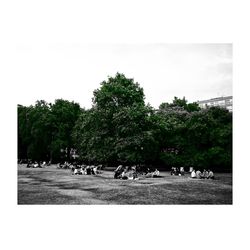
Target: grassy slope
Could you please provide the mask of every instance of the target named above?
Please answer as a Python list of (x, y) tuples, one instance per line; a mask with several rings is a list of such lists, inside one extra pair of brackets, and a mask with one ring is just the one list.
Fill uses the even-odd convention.
[(177, 176), (170, 176), (169, 172), (161, 172), (162, 178), (153, 178), (141, 179), (137, 181), (125, 180), (117, 180), (113, 179), (113, 172), (105, 171), (99, 176), (71, 175), (69, 170), (56, 169), (54, 166), (41, 169), (28, 169), (23, 166), (18, 166), (18, 204), (232, 204), (232, 174), (216, 174), (216, 180), (193, 180), (187, 175), (181, 177)]

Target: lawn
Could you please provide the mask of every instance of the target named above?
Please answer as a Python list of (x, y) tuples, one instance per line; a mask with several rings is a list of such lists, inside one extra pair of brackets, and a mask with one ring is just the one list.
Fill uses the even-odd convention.
[(215, 173), (216, 180), (199, 180), (189, 178), (189, 174), (182, 176), (171, 176), (169, 172), (161, 172), (161, 178), (144, 178), (137, 180), (121, 180), (113, 179), (113, 171), (104, 171), (99, 175), (95, 176), (83, 175), (71, 175), (70, 170), (58, 169), (53, 165), (49, 167), (36, 169), (26, 168), (25, 165), (18, 165), (18, 204), (157, 204), (155, 205), (164, 204), (232, 204), (232, 174), (226, 173)]

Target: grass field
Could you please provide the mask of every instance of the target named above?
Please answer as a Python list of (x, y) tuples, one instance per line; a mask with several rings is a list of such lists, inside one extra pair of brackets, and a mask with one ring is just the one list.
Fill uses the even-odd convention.
[(103, 171), (102, 174), (96, 176), (82, 175), (71, 175), (70, 170), (58, 169), (54, 166), (43, 168), (34, 169), (28, 168), (24, 165), (18, 165), (18, 204), (157, 204), (232, 204), (232, 174), (222, 173), (215, 174), (216, 180), (199, 180), (189, 178), (189, 174), (182, 176), (171, 176), (169, 172), (161, 172), (161, 178), (143, 178), (139, 180), (121, 180), (113, 179), (113, 171)]

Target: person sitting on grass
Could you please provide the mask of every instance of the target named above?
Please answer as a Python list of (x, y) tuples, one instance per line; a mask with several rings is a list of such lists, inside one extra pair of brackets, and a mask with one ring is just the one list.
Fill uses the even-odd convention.
[(170, 174), (173, 175), (175, 174), (176, 170), (176, 168), (172, 167), (171, 170)]
[(121, 165), (119, 165), (116, 169), (114, 174), (114, 178), (116, 179), (120, 178), (120, 176), (122, 173), (124, 169), (125, 168)]
[(197, 170), (196, 173), (196, 177), (197, 179), (201, 179), (202, 178), (202, 174), (200, 170)]
[(45, 167), (46, 166), (46, 162), (44, 160), (41, 165), (41, 167)]
[[(182, 174), (179, 167), (172, 167), (171, 170), (171, 175), (177, 175), (181, 176)], [(184, 173), (183, 172), (183, 174), (184, 174)]]
[(171, 175), (179, 175), (179, 168), (177, 167), (172, 167), (171, 170)]
[(95, 171), (94, 170), (95, 166), (93, 165), (89, 168), (91, 168), (91, 174), (94, 175), (95, 175)]
[(82, 167), (81, 166), (78, 170), (78, 174), (83, 175), (84, 173), (84, 171)]
[(183, 175), (185, 174), (184, 167), (180, 167), (180, 174)]
[(91, 175), (91, 170), (90, 166), (87, 166), (86, 169), (86, 173), (87, 175)]
[(83, 175), (84, 173), (83, 169), (81, 168), (83, 167), (75, 166), (77, 167), (73, 167), (71, 170), (73, 175)]
[(177, 175), (181, 176), (180, 168), (178, 167), (176, 167), (176, 171), (175, 175)]
[(147, 175), (149, 172), (150, 174), (150, 168), (148, 166), (145, 170), (144, 174)]
[(136, 167), (133, 173), (133, 178), (134, 180), (138, 180), (139, 179), (138, 174), (136, 170)]
[(214, 179), (214, 173), (210, 170), (208, 170), (208, 174), (207, 179)]
[(134, 170), (129, 166), (128, 165), (125, 169), (125, 172), (128, 177), (129, 180), (133, 180), (134, 172)]
[[(63, 166), (64, 169), (69, 169), (71, 164), (67, 161), (66, 160)], [(77, 165), (76, 162), (73, 162), (72, 165), (76, 166)]]
[(196, 173), (194, 168), (191, 173), (191, 178), (196, 178)]
[(79, 169), (75, 168), (73, 174), (76, 175), (78, 174), (78, 170)]
[(93, 168), (93, 174), (96, 175), (98, 174), (98, 168), (99, 167), (95, 166)]
[(124, 180), (128, 179), (128, 174), (127, 176), (126, 170), (124, 170), (119, 177), (120, 178)]
[(160, 173), (158, 169), (154, 169), (156, 170), (152, 173), (152, 177), (154, 177), (152, 178), (159, 177)]
[(39, 167), (39, 165), (37, 161), (36, 160), (33, 166), (33, 168), (35, 168)]
[(204, 169), (202, 174), (202, 178), (207, 179), (208, 179), (208, 174), (209, 172), (205, 169)]
[(33, 167), (32, 166), (32, 162), (33, 161), (29, 160), (26, 167), (29, 168)]

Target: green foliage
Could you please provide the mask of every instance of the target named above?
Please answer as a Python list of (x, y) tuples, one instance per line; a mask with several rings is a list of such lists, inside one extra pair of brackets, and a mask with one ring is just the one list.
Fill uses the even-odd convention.
[(113, 112), (121, 107), (128, 107), (134, 105), (134, 104), (139, 105), (139, 104), (144, 105), (144, 95), (143, 90), (138, 83), (135, 83), (133, 79), (126, 78), (123, 74), (117, 73), (115, 77), (109, 77), (107, 81), (103, 81), (101, 84), (101, 88), (94, 91), (93, 104), (99, 109), (107, 109), (111, 112)]
[(197, 103), (188, 103), (185, 97), (181, 99), (175, 97), (172, 103), (162, 103), (156, 111), (149, 105), (145, 105), (143, 89), (132, 79), (126, 78), (123, 74), (117, 73), (115, 77), (108, 77), (107, 81), (102, 82), (100, 88), (94, 91), (92, 108), (88, 110), (82, 110), (78, 104), (60, 99), (53, 104), (49, 104), (44, 101), (39, 101), (33, 106), (25, 107), (18, 104), (18, 157), (39, 160), (52, 160), (56, 162), (70, 158), (70, 148), (76, 148), (81, 160), (91, 163), (98, 163), (115, 166), (120, 163), (129, 165), (136, 164), (160, 164), (166, 167), (180, 167), (211, 168), (215, 170), (232, 170), (232, 113), (219, 107), (212, 107), (204, 110), (200, 109)]
[[(80, 113), (80, 105), (64, 100), (56, 100), (54, 105), (49, 104), (42, 100), (36, 102), (35, 106), (26, 107), (19, 105), (18, 108), (18, 158), (23, 159), (45, 160), (52, 160), (59, 161), (61, 156), (61, 149), (69, 148), (69, 149), (73, 147), (71, 132)], [(69, 158), (69, 155), (65, 156)]]
[(184, 110), (190, 112), (199, 111), (200, 109), (199, 104), (195, 102), (191, 103), (187, 103), (187, 101), (184, 96), (183, 99), (182, 99), (175, 97), (172, 103), (163, 103), (159, 106), (159, 110), (178, 110)]
[(102, 82), (101, 88), (94, 91), (93, 108), (87, 112), (84, 113), (78, 121), (74, 131), (74, 137), (82, 158), (91, 162), (99, 162), (114, 165), (118, 163), (135, 164), (143, 163), (153, 159), (156, 155), (157, 149), (152, 129), (153, 120), (150, 118), (153, 113), (151, 107), (144, 104), (144, 98), (143, 89), (139, 87), (139, 83), (134, 83), (134, 79), (128, 79), (122, 74), (117, 73), (115, 77), (109, 77), (107, 81)]
[(30, 130), (28, 121), (27, 117), (28, 117), (29, 108), (21, 105), (18, 105), (18, 158), (23, 159), (27, 158), (27, 147), (30, 142), (31, 138), (30, 137)]
[(35, 106), (25, 107), (18, 105), (18, 130), (19, 138), (21, 145), (19, 144), (20, 149), (19, 153), (19, 157), (28, 158), (33, 158), (37, 160), (43, 159), (47, 157), (48, 143), (49, 145), (50, 140), (48, 132), (48, 124), (49, 104), (44, 101), (37, 101)]
[[(179, 102), (181, 106), (177, 106), (175, 101), (175, 105), (169, 104), (170, 105), (162, 104), (157, 114), (161, 118), (162, 136), (166, 140), (161, 140), (161, 148), (162, 152), (159, 158), (168, 166), (178, 166), (202, 168), (211, 168), (216, 170), (223, 169), (232, 169), (232, 114), (227, 110), (217, 107), (212, 107), (205, 110), (189, 111), (183, 108), (183, 102)], [(178, 151), (178, 154), (173, 153), (167, 149), (174, 149)]]
[(70, 159), (70, 149), (74, 147), (72, 139), (72, 132), (76, 122), (81, 112), (79, 104), (60, 99), (58, 99), (51, 107), (50, 117), (51, 131), (51, 137), (52, 141), (50, 149), (51, 151), (51, 158), (54, 160), (59, 161), (61, 157), (62, 153), (61, 154), (61, 149), (67, 149), (64, 155), (65, 158)]

